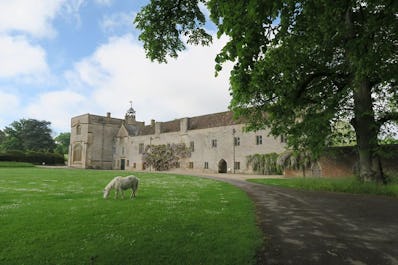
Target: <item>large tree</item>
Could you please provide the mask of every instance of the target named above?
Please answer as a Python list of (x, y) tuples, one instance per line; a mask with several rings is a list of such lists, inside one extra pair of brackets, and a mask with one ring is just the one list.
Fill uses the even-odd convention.
[(52, 152), (55, 147), (55, 143), (51, 135), (51, 128), (49, 127), (51, 123), (47, 121), (40, 121), (33, 119), (21, 119), (21, 120), (12, 122), (10, 126), (4, 129), (5, 137), (2, 146), (4, 150), (36, 151), (48, 151)]
[(69, 149), (70, 139), (71, 133), (67, 132), (65, 133), (61, 133), (56, 137), (54, 138), (56, 146), (55, 151), (56, 152), (62, 154), (68, 154)]
[(307, 1), (279, 0), (253, 0), (249, 1), (235, 0), (153, 0), (136, 15), (135, 23), (142, 32), (140, 37), (150, 59), (166, 62), (168, 57), (177, 57), (178, 52), (186, 48), (186, 43), (207, 44), (211, 42), (211, 35), (206, 32), (205, 5), (210, 11), (210, 17), (218, 28), (218, 36), (227, 35), (230, 39), (216, 57), (216, 71), (220, 71), (223, 63), (230, 61), (234, 63), (230, 78), (232, 99), (230, 107), (236, 114), (245, 116), (249, 121), (248, 128), (254, 130), (270, 126), (272, 135), (283, 135), (287, 137), (289, 146), (296, 150), (308, 149), (316, 157), (329, 142), (339, 121), (349, 121), (355, 131), (358, 149), (360, 177), (364, 181), (383, 181), (383, 175), (378, 156), (378, 134), (384, 125), (398, 122), (398, 94), (397, 87), (398, 65), (398, 2), (393, 0), (327, 0)]
[(1, 147), (3, 142), (5, 138), (5, 134), (1, 129), (0, 131), (0, 150), (1, 152)]

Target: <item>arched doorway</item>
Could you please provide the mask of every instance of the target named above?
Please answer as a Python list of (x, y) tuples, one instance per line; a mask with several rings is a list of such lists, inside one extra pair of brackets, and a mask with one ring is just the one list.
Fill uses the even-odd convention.
[(73, 157), (72, 161), (75, 162), (80, 162), (82, 159), (82, 145), (79, 143), (78, 143), (74, 145), (73, 150), (73, 154), (72, 152)]
[(218, 173), (227, 173), (227, 162), (223, 159), (221, 159), (218, 163)]

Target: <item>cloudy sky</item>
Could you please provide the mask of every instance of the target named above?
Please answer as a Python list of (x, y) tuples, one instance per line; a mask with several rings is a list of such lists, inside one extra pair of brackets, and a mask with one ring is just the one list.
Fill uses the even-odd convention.
[(71, 117), (87, 113), (103, 115), (110, 111), (113, 117), (123, 118), (132, 100), (137, 119), (149, 123), (151, 119), (163, 121), (217, 112), (226, 111), (230, 100), (228, 88), (229, 69), (224, 70), (218, 77), (214, 77), (214, 58), (226, 40), (215, 40), (211, 47), (190, 47), (176, 60), (170, 60), (168, 64), (153, 63), (146, 59), (142, 44), (138, 40), (139, 33), (132, 23), (136, 13), (148, 1), (130, 0), (0, 0), (0, 129), (10, 125), (14, 121), (26, 118), (50, 121), (54, 134), (70, 131), (70, 121)]

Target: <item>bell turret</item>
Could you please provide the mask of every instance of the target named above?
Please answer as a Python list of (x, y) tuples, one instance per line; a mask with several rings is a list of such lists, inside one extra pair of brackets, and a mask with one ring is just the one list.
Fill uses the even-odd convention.
[(136, 115), (136, 113), (132, 106), (132, 101), (130, 101), (130, 107), (127, 111), (125, 115), (125, 119), (127, 123), (131, 122), (135, 122), (136, 120), (135, 113)]

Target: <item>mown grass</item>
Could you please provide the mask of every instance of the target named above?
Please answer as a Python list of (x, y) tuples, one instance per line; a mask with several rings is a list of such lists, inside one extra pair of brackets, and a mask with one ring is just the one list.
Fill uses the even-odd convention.
[(27, 168), (0, 169), (0, 264), (167, 264), (255, 264), (255, 250), (261, 245), (261, 234), (255, 224), (254, 207), (244, 192), (226, 183), (193, 177), (164, 174), (136, 174), (141, 180), (136, 199), (113, 199), (103, 200), (102, 193), (104, 186), (116, 175), (126, 175), (128, 172), (61, 169)]
[(0, 161), (0, 168), (12, 168), (29, 167), (34, 167), (34, 165), (30, 163), (22, 162), (5, 161)]
[(367, 194), (382, 195), (394, 197), (398, 197), (398, 183), (394, 179), (391, 184), (385, 185), (369, 183), (362, 183), (353, 177), (348, 178), (331, 179), (321, 178), (297, 178), (275, 179), (250, 179), (249, 181), (262, 184), (278, 186), (301, 189), (308, 190), (326, 191), (351, 193), (360, 194)]

